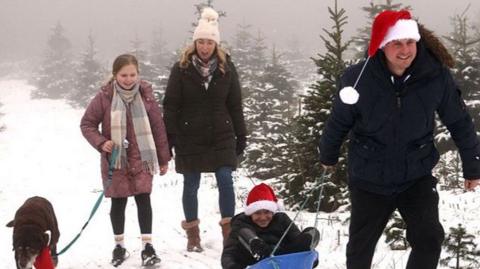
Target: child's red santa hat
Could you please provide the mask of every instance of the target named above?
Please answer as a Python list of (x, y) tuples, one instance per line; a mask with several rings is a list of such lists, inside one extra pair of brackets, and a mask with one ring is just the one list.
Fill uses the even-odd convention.
[(278, 201), (271, 187), (263, 183), (255, 186), (250, 192), (247, 198), (246, 205), (244, 213), (248, 216), (252, 215), (254, 213), (259, 210), (266, 210), (270, 211), (274, 213), (279, 210), (279, 206)]
[(411, 18), (410, 12), (406, 10), (395, 11), (391, 10), (385, 10), (377, 15), (373, 23), (371, 33), (371, 37), (368, 49), (368, 56), (353, 86), (354, 87), (349, 86), (344, 88), (340, 91), (340, 97), (343, 102), (347, 104), (354, 104), (358, 101), (359, 95), (355, 89), (362, 74), (370, 58), (374, 56), (378, 50), (384, 47), (388, 43), (393, 40), (408, 39), (420, 40), (420, 36), (417, 22)]

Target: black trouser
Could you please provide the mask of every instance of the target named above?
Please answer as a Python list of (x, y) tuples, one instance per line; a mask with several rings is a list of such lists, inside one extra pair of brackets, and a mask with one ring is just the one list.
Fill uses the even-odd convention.
[(397, 208), (407, 225), (407, 240), (412, 248), (406, 269), (433, 269), (437, 267), (444, 235), (444, 231), (439, 221), (438, 212), (438, 194), (436, 190), (436, 179), (430, 176), (419, 179), (413, 186), (401, 193), (389, 196), (381, 195), (364, 191), (354, 187), (350, 187), (351, 215), (349, 231), (350, 235), (347, 247), (347, 269), (370, 269), (376, 245), (393, 211)]
[[(142, 234), (152, 234), (152, 210), (149, 193), (142, 193), (134, 196), (136, 202), (138, 219), (140, 230)], [(124, 234), (125, 218), (125, 211), (128, 197), (124, 198), (111, 198), (111, 206), (110, 217), (113, 229), (115, 235)]]

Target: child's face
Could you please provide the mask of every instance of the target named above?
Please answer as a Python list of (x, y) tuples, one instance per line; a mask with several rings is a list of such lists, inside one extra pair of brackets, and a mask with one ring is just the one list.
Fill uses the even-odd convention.
[(262, 228), (266, 228), (270, 223), (273, 217), (273, 212), (267, 210), (261, 209), (263, 210), (259, 210), (253, 213), (251, 216), (252, 221), (257, 225)]
[(135, 84), (136, 83), (138, 78), (138, 73), (137, 68), (134, 64), (130, 64), (122, 67), (115, 76), (115, 78), (119, 84), (122, 88), (127, 90), (132, 89)]

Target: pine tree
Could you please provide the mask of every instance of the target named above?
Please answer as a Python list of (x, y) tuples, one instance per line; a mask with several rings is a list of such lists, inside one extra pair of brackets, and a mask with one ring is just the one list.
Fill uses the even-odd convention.
[(151, 46), (150, 61), (152, 65), (153, 70), (152, 71), (155, 75), (151, 78), (152, 80), (153, 87), (156, 100), (159, 104), (163, 99), (164, 93), (168, 80), (170, 69), (174, 62), (169, 57), (166, 46), (167, 46), (167, 43), (160, 28), (153, 33), (153, 41)]
[[(477, 48), (480, 43), (480, 38), (473, 34), (474, 27), (469, 24), (469, 19), (466, 14), (468, 7), (461, 15), (456, 15), (450, 20), (453, 27), (452, 31), (449, 36), (444, 36), (449, 45), (449, 48), (455, 60), (455, 67), (451, 70), (458, 87), (462, 92), (462, 96), (466, 103), (468, 109), (477, 127), (480, 126), (480, 96), (480, 55)], [(439, 123), (439, 127), (436, 136), (436, 141), (439, 146), (440, 153), (443, 153), (449, 150), (454, 150), (455, 148), (447, 128)]]
[(386, 235), (385, 242), (389, 245), (392, 250), (406, 250), (409, 246), (409, 245), (406, 239), (406, 228), (407, 228), (406, 224), (398, 212), (399, 211), (394, 211), (384, 231), (385, 237)]
[(106, 79), (106, 71), (96, 59), (96, 55), (97, 51), (95, 47), (95, 41), (91, 33), (89, 33), (87, 41), (87, 47), (82, 54), (82, 58), (75, 70), (75, 77), (72, 91), (68, 95), (69, 103), (76, 107), (85, 107), (97, 92), (101, 84)]
[[(347, 22), (347, 17), (343, 8), (338, 9), (336, 0), (334, 8), (328, 7), (329, 16), (333, 23), (331, 30), (323, 29), (325, 35), (320, 36), (326, 48), (326, 54), (317, 54), (318, 58), (311, 59), (315, 62), (320, 79), (314, 83), (303, 98), (303, 109), (294, 122), (293, 138), (290, 144), (290, 155), (295, 161), (296, 165), (292, 165), (286, 175), (281, 178), (285, 188), (283, 194), (288, 204), (295, 206), (301, 203), (308, 197), (312, 197), (307, 205), (308, 210), (316, 210), (315, 200), (318, 196), (319, 188), (317, 180), (322, 173), (322, 168), (318, 155), (318, 142), (329, 114), (337, 83), (347, 64), (344, 59), (344, 55), (351, 41), (343, 42), (343, 29)], [(324, 187), (321, 211), (331, 211), (346, 203), (344, 196), (344, 191), (346, 174), (345, 170), (345, 151), (342, 149), (342, 154), (334, 174), (326, 180)], [(311, 188), (317, 189), (312, 193)]]
[[(279, 61), (279, 55), (273, 47), (271, 61), (266, 67), (260, 80), (263, 87), (254, 89), (253, 96), (256, 102), (250, 108), (255, 116), (253, 120), (255, 128), (251, 130), (251, 135), (249, 139), (249, 143), (255, 145), (249, 154), (246, 162), (253, 176), (262, 179), (275, 178), (285, 173), (287, 166), (291, 165), (291, 157), (286, 154), (289, 140), (291, 119), (293, 115), (291, 105), (294, 95), (297, 83), (293, 81), (291, 75)], [(259, 156), (256, 158), (251, 158), (255, 156)]]
[(370, 41), (371, 35), (371, 27), (373, 23), (375, 16), (379, 13), (385, 10), (396, 10), (405, 9), (409, 10), (412, 8), (409, 6), (403, 6), (403, 4), (394, 4), (392, 0), (385, 0), (385, 4), (376, 4), (370, 1), (369, 5), (361, 8), (361, 9), (367, 13), (366, 18), (367, 18), (367, 22), (365, 27), (358, 29), (358, 36), (354, 37), (353, 40), (354, 45), (354, 49), (356, 53), (355, 58), (360, 59), (365, 58), (368, 45)]
[(131, 49), (130, 53), (136, 57), (138, 61), (139, 65), (140, 75), (142, 79), (150, 82), (154, 81), (157, 75), (155, 71), (155, 68), (150, 59), (148, 53), (144, 47), (143, 46), (143, 41), (139, 39), (138, 35), (136, 34), (134, 39), (131, 42), (132, 49)]
[[(459, 223), (457, 228), (453, 227), (449, 228), (450, 232), (445, 240), (443, 244), (446, 250), (449, 255), (445, 258), (441, 259), (440, 263), (450, 268), (461, 269), (470, 269), (479, 268), (480, 264), (480, 251), (476, 250), (477, 244), (474, 244), (475, 236), (467, 233), (465, 228)], [(455, 265), (451, 265), (451, 261), (455, 261)]]
[(262, 126), (265, 121), (265, 116), (267, 112), (263, 110), (266, 86), (263, 77), (267, 62), (265, 54), (266, 48), (263, 35), (259, 32), (258, 36), (252, 40), (252, 44), (248, 49), (251, 57), (246, 57), (242, 58), (243, 64), (239, 66), (238, 72), (241, 74), (242, 93), (244, 110), (246, 124), (249, 134), (247, 146), (244, 156), (245, 160), (243, 163), (251, 171), (251, 176), (257, 177), (262, 174), (257, 174), (256, 167), (250, 167), (250, 165), (254, 165), (257, 160), (264, 158), (263, 153), (258, 146), (266, 144), (266, 140), (265, 133)]
[(37, 90), (32, 92), (32, 98), (46, 98), (57, 99), (66, 97), (71, 89), (72, 81), (73, 77), (72, 66), (71, 45), (70, 41), (66, 38), (64, 28), (59, 21), (53, 28), (47, 43), (47, 48), (45, 57), (40, 67), (35, 83), (38, 88)]
[(442, 188), (447, 190), (458, 189), (464, 189), (463, 184), (462, 165), (459, 153), (455, 150), (450, 150), (441, 155), (438, 163), (433, 171), (435, 176), (441, 184)]
[(252, 25), (246, 24), (239, 24), (234, 35), (233, 40), (233, 47), (230, 49), (232, 57), (232, 60), (235, 64), (239, 78), (242, 88), (242, 96), (245, 101), (251, 91), (251, 78), (253, 78), (253, 72), (252, 68), (253, 58), (251, 52), (253, 44), (253, 36), (250, 31)]

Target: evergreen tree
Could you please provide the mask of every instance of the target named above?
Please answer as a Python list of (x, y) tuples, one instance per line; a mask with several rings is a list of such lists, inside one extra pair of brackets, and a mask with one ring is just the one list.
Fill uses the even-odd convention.
[[(333, 24), (330, 30), (323, 29), (325, 35), (320, 36), (326, 48), (326, 54), (317, 54), (318, 58), (313, 58), (320, 79), (314, 83), (303, 98), (303, 110), (294, 123), (293, 139), (290, 144), (289, 155), (294, 159), (296, 164), (288, 168), (289, 172), (282, 177), (284, 188), (283, 196), (286, 197), (286, 202), (293, 206), (300, 204), (308, 197), (312, 197), (307, 205), (308, 210), (316, 210), (315, 202), (318, 196), (319, 188), (317, 180), (322, 173), (322, 166), (319, 161), (318, 150), (318, 142), (332, 106), (332, 99), (336, 90), (337, 83), (347, 64), (344, 58), (344, 54), (351, 42), (343, 42), (343, 29), (347, 22), (347, 17), (343, 8), (338, 8), (335, 0), (335, 8), (327, 8)], [(332, 176), (325, 180), (321, 211), (331, 211), (346, 203), (344, 196), (344, 191), (346, 174), (345, 170), (345, 152), (343, 149), (341, 157)], [(312, 193), (311, 188), (317, 189)]]
[(266, 144), (266, 139), (262, 124), (266, 121), (265, 116), (268, 111), (262, 111), (265, 95), (266, 83), (263, 79), (267, 61), (265, 55), (266, 47), (264, 43), (264, 37), (259, 33), (257, 37), (252, 40), (251, 46), (246, 48), (250, 52), (250, 57), (244, 57), (240, 60), (244, 62), (239, 66), (238, 71), (241, 75), (240, 80), (243, 89), (242, 93), (245, 119), (247, 128), (249, 134), (247, 146), (244, 156), (245, 160), (244, 163), (249, 169), (253, 176), (258, 176), (262, 174), (257, 174), (256, 167), (248, 167), (252, 164), (255, 164), (256, 160), (263, 159), (263, 152), (257, 147)]
[(140, 75), (142, 79), (150, 82), (151, 83), (155, 80), (156, 76), (155, 67), (152, 63), (149, 57), (148, 53), (145, 48), (144, 50), (143, 44), (144, 42), (140, 40), (137, 34), (136, 33), (135, 38), (135, 39), (131, 41), (132, 48), (130, 52), (133, 55), (137, 58), (139, 66), (140, 74)]
[(251, 25), (245, 24), (239, 24), (234, 35), (233, 40), (233, 47), (230, 49), (231, 53), (233, 62), (234, 61), (242, 88), (242, 96), (244, 100), (248, 97), (248, 95), (251, 91), (251, 80), (253, 77), (253, 69), (252, 71), (253, 57), (251, 53), (253, 42), (253, 35), (250, 33)]
[[(480, 88), (480, 56), (477, 48), (480, 43), (480, 38), (473, 35), (473, 28), (469, 23), (469, 19), (466, 14), (468, 7), (462, 14), (456, 15), (450, 20), (453, 27), (452, 31), (449, 35), (444, 37), (449, 44), (449, 48), (455, 60), (455, 66), (451, 71), (466, 103), (468, 109), (477, 127), (480, 126), (480, 95), (479, 86)], [(439, 146), (440, 152), (443, 153), (449, 150), (454, 150), (455, 148), (448, 131), (445, 126), (439, 124), (440, 127), (436, 135), (436, 141)]]
[(252, 97), (255, 97), (255, 103), (250, 108), (255, 116), (252, 120), (252, 126), (251, 135), (249, 139), (249, 143), (254, 145), (248, 155), (246, 162), (253, 176), (263, 179), (278, 177), (286, 172), (286, 167), (291, 165), (292, 158), (286, 154), (288, 145), (288, 135), (290, 135), (290, 125), (293, 112), (290, 106), (292, 102), (297, 83), (291, 79), (291, 75), (279, 61), (279, 55), (273, 47), (271, 62), (266, 67), (262, 77), (260, 78), (262, 88), (255, 88)]
[(75, 77), (73, 86), (73, 90), (69, 93), (68, 98), (71, 105), (78, 107), (85, 107), (97, 92), (100, 86), (106, 77), (106, 72), (99, 62), (97, 60), (95, 56), (97, 52), (95, 45), (95, 41), (91, 33), (89, 33), (87, 41), (87, 47), (82, 54), (82, 58), (75, 70)]
[(151, 48), (150, 59), (152, 66), (154, 75), (152, 76), (151, 81), (153, 85), (154, 93), (157, 102), (161, 103), (168, 80), (170, 69), (174, 62), (169, 57), (168, 52), (166, 47), (167, 43), (163, 35), (163, 32), (159, 29), (153, 33), (153, 40)]
[[(459, 223), (457, 228), (453, 227), (449, 228), (450, 232), (447, 237), (443, 244), (446, 250), (449, 255), (445, 258), (441, 259), (440, 263), (450, 268), (461, 269), (470, 269), (479, 268), (480, 264), (480, 251), (476, 250), (476, 246), (477, 246), (474, 242), (475, 236), (467, 233), (465, 228)], [(454, 261), (454, 265), (451, 265), (451, 261)]]
[(406, 228), (407, 228), (406, 224), (398, 212), (399, 211), (394, 211), (384, 231), (385, 237), (386, 235), (385, 242), (389, 245), (392, 250), (406, 250), (409, 246), (409, 245), (406, 239)]
[(462, 165), (459, 153), (455, 150), (451, 150), (441, 155), (438, 163), (433, 171), (435, 176), (440, 182), (442, 187), (447, 190), (458, 189), (462, 189), (464, 188), (463, 184)]
[(38, 88), (37, 90), (32, 92), (32, 98), (46, 98), (57, 99), (66, 97), (71, 89), (73, 76), (72, 67), (71, 45), (70, 41), (66, 38), (64, 28), (59, 21), (53, 28), (47, 43), (47, 48), (45, 57), (40, 67), (35, 83)]
[(365, 27), (358, 29), (358, 36), (355, 36), (353, 39), (355, 54), (355, 58), (360, 59), (365, 58), (367, 49), (370, 41), (371, 35), (371, 27), (373, 23), (375, 16), (379, 13), (385, 10), (397, 10), (404, 9), (411, 10), (410, 6), (403, 6), (403, 4), (394, 4), (392, 0), (385, 0), (385, 2), (380, 4), (376, 4), (370, 1), (368, 6), (360, 8), (367, 13), (366, 18), (367, 18), (367, 22)]

